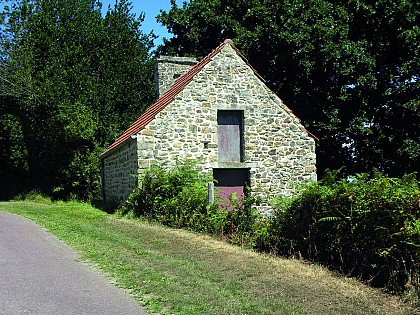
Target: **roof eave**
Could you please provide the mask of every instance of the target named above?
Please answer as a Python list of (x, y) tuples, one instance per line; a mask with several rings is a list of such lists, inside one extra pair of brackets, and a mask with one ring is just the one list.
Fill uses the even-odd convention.
[(132, 135), (116, 146), (112, 148), (111, 149), (106, 151), (100, 155), (99, 156), (100, 159), (103, 159), (110, 155), (117, 150), (121, 148), (120, 147), (127, 143), (131, 141), (136, 141), (137, 139), (137, 135), (135, 134), (136, 135)]

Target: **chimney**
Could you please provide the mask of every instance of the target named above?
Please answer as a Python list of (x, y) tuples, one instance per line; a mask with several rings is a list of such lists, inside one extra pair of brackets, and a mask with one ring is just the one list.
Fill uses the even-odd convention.
[(180, 75), (187, 71), (193, 66), (197, 63), (197, 59), (190, 57), (179, 57), (161, 56), (157, 58), (155, 63), (154, 78), (154, 83), (155, 89), (159, 97), (169, 88)]

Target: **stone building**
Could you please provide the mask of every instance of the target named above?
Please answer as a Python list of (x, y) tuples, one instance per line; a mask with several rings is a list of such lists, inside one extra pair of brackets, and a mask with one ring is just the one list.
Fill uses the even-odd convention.
[(298, 119), (284, 103), (264, 84), (264, 80), (251, 66), (230, 40), (226, 40), (199, 62), (189, 58), (162, 57), (156, 61), (156, 87), (161, 97), (150, 107), (113, 143), (101, 154), (103, 183), (103, 197), (105, 201), (121, 202), (138, 186), (138, 175), (155, 163), (166, 162), (170, 164), (183, 159), (197, 160), (203, 171), (212, 173), (219, 191), (229, 194), (233, 192), (243, 193), (245, 184), (249, 186), (252, 194), (289, 195), (297, 184), (311, 179), (316, 181), (316, 171), (315, 138), (307, 132)]

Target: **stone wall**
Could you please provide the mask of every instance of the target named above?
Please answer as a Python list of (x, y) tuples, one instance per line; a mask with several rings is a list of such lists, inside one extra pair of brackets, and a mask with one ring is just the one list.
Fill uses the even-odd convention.
[[(228, 43), (193, 79), (173, 101), (155, 117), (138, 136), (138, 148), (139, 168), (144, 170), (153, 163), (166, 161), (171, 164), (178, 159), (191, 159), (200, 161), (203, 171), (212, 172), (213, 168), (249, 168), (252, 193), (272, 197), (279, 195), (290, 195), (297, 184), (311, 179), (316, 181), (315, 154), (315, 141), (302, 126), (299, 121), (274, 93), (270, 91)], [(244, 110), (244, 162), (232, 162), (226, 163), (218, 162), (217, 110)], [(267, 205), (263, 205), (260, 210), (264, 212), (271, 208)]]
[(105, 193), (103, 198), (106, 203), (119, 203), (126, 199), (137, 186), (138, 179), (137, 176), (137, 165), (138, 161), (137, 154), (137, 144), (135, 140), (131, 139), (129, 141), (119, 147), (114, 151), (109, 153), (103, 160), (103, 189)]
[(197, 63), (196, 59), (187, 57), (176, 57), (160, 56), (156, 61), (155, 65), (154, 76), (155, 90), (158, 95), (161, 96), (179, 76), (190, 69), (194, 65)]

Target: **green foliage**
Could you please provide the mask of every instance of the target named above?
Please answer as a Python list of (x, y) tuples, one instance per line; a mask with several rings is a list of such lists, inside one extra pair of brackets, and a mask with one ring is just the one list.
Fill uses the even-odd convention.
[(15, 104), (13, 101), (8, 98), (3, 98), (0, 95), (0, 162), (0, 200), (11, 198), (24, 184), (26, 179), (25, 174), (28, 169), (28, 164), (27, 160), (28, 154), (27, 148), (23, 133), (23, 127), (19, 118), (19, 114), (13, 108)]
[(122, 214), (132, 211), (135, 216), (143, 216), (175, 228), (185, 227), (197, 230), (201, 230), (205, 228), (203, 221), (209, 208), (207, 201), (207, 182), (211, 181), (210, 177), (200, 174), (199, 171), (192, 166), (191, 161), (184, 164), (178, 163), (176, 167), (172, 169), (165, 169), (164, 165), (154, 166), (147, 170), (142, 177), (140, 188), (136, 189), (122, 206), (120, 210)]
[(113, 7), (109, 7), (105, 17), (101, 13), (101, 2), (93, 0), (63, 0), (45, 1), (21, 0), (11, 2), (1, 14), (0, 67), (0, 108), (5, 109), (0, 115), (0, 124), (6, 121), (9, 125), (13, 114), (13, 137), (0, 137), (0, 146), (7, 148), (5, 159), (9, 164), (16, 163), (18, 157), (26, 166), (22, 168), (30, 185), (57, 198), (67, 199), (75, 197), (82, 200), (88, 200), (99, 194), (100, 183), (98, 154), (112, 141), (151, 103), (154, 97), (152, 78), (152, 63), (150, 52), (152, 45), (153, 34), (143, 34), (140, 29), (144, 15), (137, 17), (131, 13), (131, 2), (124, 0), (117, 1)]
[[(260, 216), (252, 206), (257, 202), (256, 198), (248, 196), (240, 200), (233, 196), (226, 206), (220, 206), (218, 201), (213, 205), (208, 205), (208, 183), (214, 181), (210, 175), (201, 173), (191, 161), (177, 162), (176, 168), (168, 168), (163, 165), (156, 165), (152, 167), (143, 174), (140, 185), (120, 207), (118, 213), (123, 215), (130, 213), (135, 216), (139, 216), (176, 228), (183, 228), (198, 232), (216, 235), (233, 243), (252, 247), (263, 236), (263, 224), (258, 222)], [(260, 236), (254, 233), (255, 225), (262, 225), (259, 230)]]
[(167, 41), (160, 49), (161, 53), (204, 56), (226, 38), (232, 38), (250, 62), (267, 81), (269, 85), (320, 139), (317, 155), (318, 169), (321, 175), (326, 168), (337, 168), (345, 164), (347, 173), (370, 172), (374, 167), (394, 176), (400, 176), (417, 170), (420, 151), (420, 131), (418, 122), (420, 98), (419, 62), (420, 58), (418, 16), (419, 12), (417, 1), (411, 0), (396, 2), (392, 0), (371, 1), (357, 0), (335, 2), (328, 0), (307, 1), (293, 0), (264, 0), (256, 1), (234, 0), (192, 0), (180, 7), (172, 0), (172, 8), (167, 12), (161, 12), (157, 19), (175, 36)]
[(12, 199), (15, 201), (22, 201), (31, 202), (39, 204), (51, 204), (53, 203), (50, 197), (44, 195), (40, 192), (36, 190), (32, 190), (32, 191), (27, 192), (17, 195)]
[(414, 174), (407, 175), (400, 179), (389, 177), (377, 172), (372, 175), (360, 174), (343, 179), (338, 178), (338, 172), (328, 172), (323, 180), (308, 186), (294, 199), (285, 203), (280, 201), (276, 204), (277, 208), (271, 226), (272, 245), (274, 250), (283, 254), (298, 255), (365, 280), (375, 286), (385, 286), (394, 291), (406, 291), (418, 296), (420, 289), (420, 232), (419, 228), (420, 208), (420, 188)]

